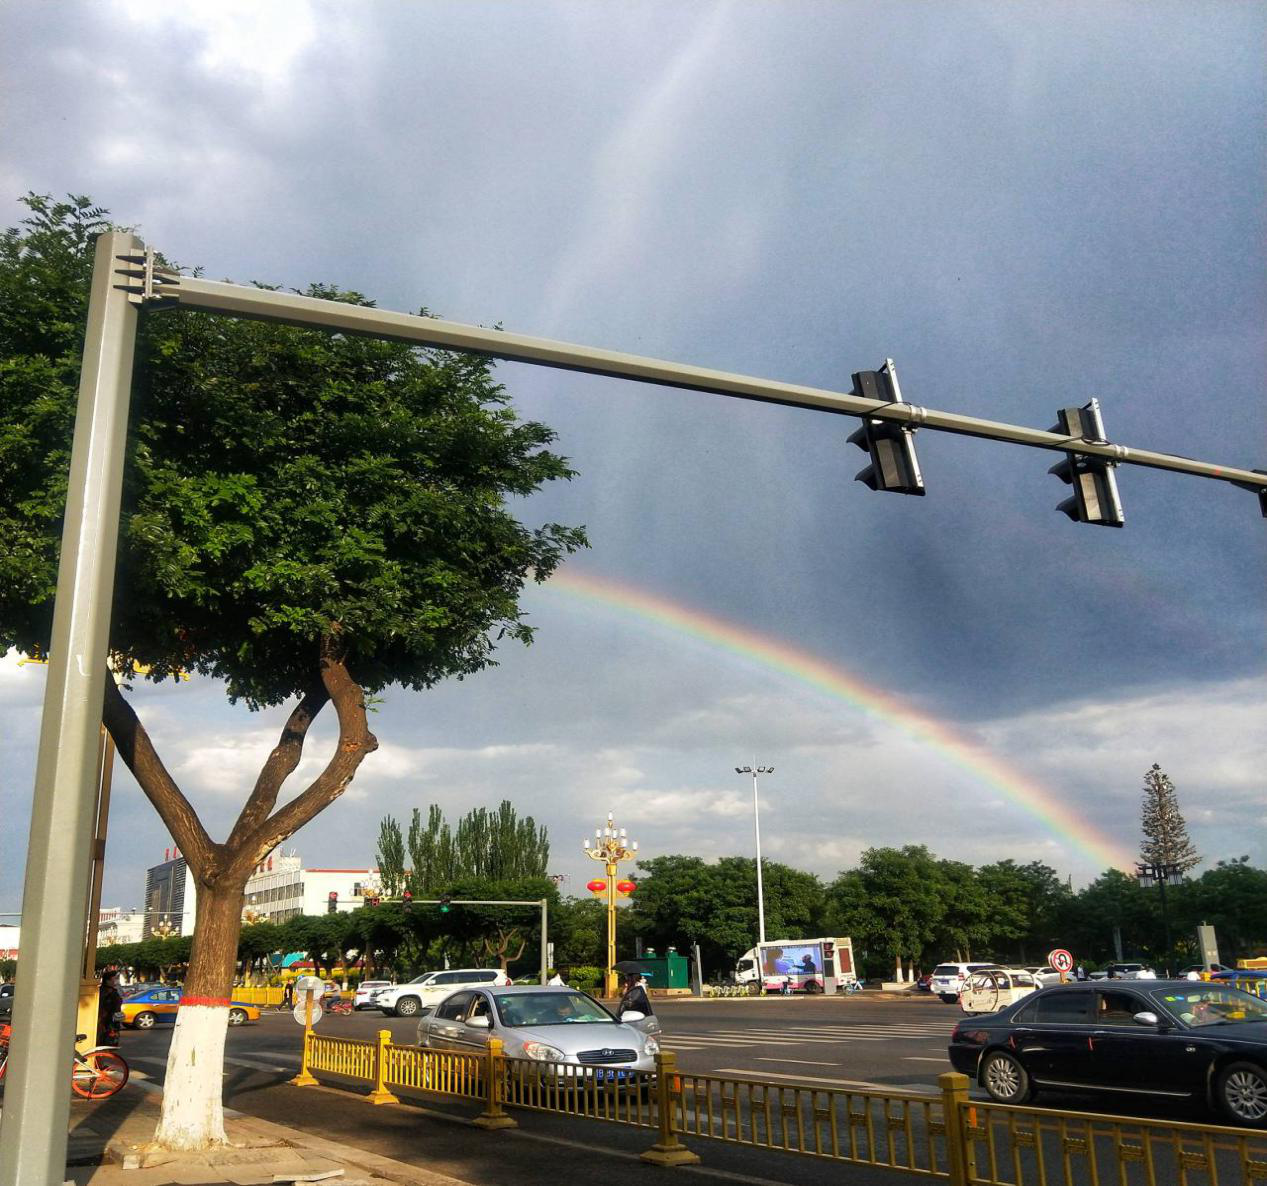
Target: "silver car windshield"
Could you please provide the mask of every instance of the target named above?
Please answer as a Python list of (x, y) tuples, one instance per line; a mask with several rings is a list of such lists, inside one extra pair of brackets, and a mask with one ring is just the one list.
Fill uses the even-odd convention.
[(582, 993), (540, 993), (507, 994), (494, 996), (502, 1024), (508, 1027), (533, 1027), (582, 1023), (616, 1023), (614, 1018), (604, 1009)]
[(1267, 1003), (1239, 991), (1208, 984), (1195, 985), (1190, 988), (1157, 990), (1149, 994), (1189, 1026), (1200, 1027), (1222, 1024), (1236, 1024), (1267, 1021)]

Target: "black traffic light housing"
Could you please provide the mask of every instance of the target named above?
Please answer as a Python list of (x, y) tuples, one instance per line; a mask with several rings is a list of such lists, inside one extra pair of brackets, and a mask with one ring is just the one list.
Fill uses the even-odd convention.
[[(1116, 483), (1115, 464), (1111, 459), (1096, 455), (1083, 454), (1072, 450), (1067, 452), (1064, 460), (1051, 467), (1048, 471), (1073, 487), (1073, 495), (1056, 507), (1073, 521), (1121, 528), (1124, 524), (1124, 515)], [(1098, 399), (1094, 399), (1080, 408), (1064, 408), (1059, 411), (1057, 424), (1050, 431), (1092, 443), (1107, 444)]]
[(328, 894), (327, 909), (327, 913), (332, 914), (337, 913), (338, 905), (338, 895), (337, 891), (332, 891)]
[(412, 910), (413, 902), (413, 896), (411, 891), (407, 889), (402, 892), (402, 907), (407, 912)]
[(444, 914), (450, 912), (451, 908), (451, 895), (444, 894), (439, 897), (439, 907), (440, 913)]
[[(856, 475), (855, 480), (864, 482), (870, 489), (923, 496), (926, 492), (913, 441), (914, 429), (902, 423), (870, 417), (863, 417), (861, 427), (847, 439), (870, 454), (871, 463)], [(888, 358), (880, 371), (865, 371), (852, 374), (854, 393), (865, 398), (890, 403), (903, 403), (893, 360)]]

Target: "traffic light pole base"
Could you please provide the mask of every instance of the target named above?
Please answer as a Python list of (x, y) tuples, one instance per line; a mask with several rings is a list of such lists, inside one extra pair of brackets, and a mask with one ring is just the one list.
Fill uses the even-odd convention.
[(668, 1167), (700, 1163), (700, 1157), (684, 1146), (676, 1144), (669, 1146), (657, 1144), (640, 1154), (640, 1159), (646, 1162)]
[(475, 1118), (472, 1123), (476, 1126), (488, 1130), (498, 1130), (518, 1127), (518, 1122), (510, 1116), (504, 1114), (500, 1115), (481, 1115)]

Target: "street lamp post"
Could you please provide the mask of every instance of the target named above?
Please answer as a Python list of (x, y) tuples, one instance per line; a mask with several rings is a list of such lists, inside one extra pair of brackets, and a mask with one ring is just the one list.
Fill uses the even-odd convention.
[[(1153, 863), (1137, 863), (1136, 867), (1137, 877), (1141, 886), (1147, 888), (1154, 884), (1158, 886), (1160, 894), (1162, 920), (1165, 939), (1165, 959), (1169, 961), (1171, 950), (1171, 933), (1169, 924), (1166, 894), (1166, 885), (1180, 885), (1182, 871), (1178, 864), (1171, 862), (1157, 862)], [(1168, 966), (1162, 970), (1169, 972)]]
[(592, 843), (588, 838), (583, 839), (583, 846), (586, 856), (605, 863), (607, 911), (607, 954), (605, 991), (608, 998), (615, 997), (617, 985), (614, 965), (616, 961), (616, 880), (619, 861), (636, 859), (638, 842), (628, 839), (626, 829), (616, 827), (613, 814), (609, 811), (605, 827), (595, 829), (595, 837)]
[(762, 944), (766, 941), (764, 909), (763, 884), (758, 791), (758, 775), (773, 773), (774, 767), (758, 766), (754, 765), (735, 768), (737, 774), (751, 774), (753, 786), (754, 820), (756, 859), (756, 874), (758, 917), (758, 942)]

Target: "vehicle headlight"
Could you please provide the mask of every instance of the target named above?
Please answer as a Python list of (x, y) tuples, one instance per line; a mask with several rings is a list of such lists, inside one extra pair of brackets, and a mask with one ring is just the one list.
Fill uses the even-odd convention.
[(644, 1046), (644, 1050), (646, 1054), (654, 1056), (660, 1053), (660, 1046), (656, 1038), (648, 1036), (645, 1040)]
[(526, 1056), (537, 1061), (560, 1062), (564, 1060), (564, 1053), (559, 1049), (545, 1043), (533, 1041), (524, 1042), (523, 1050)]

